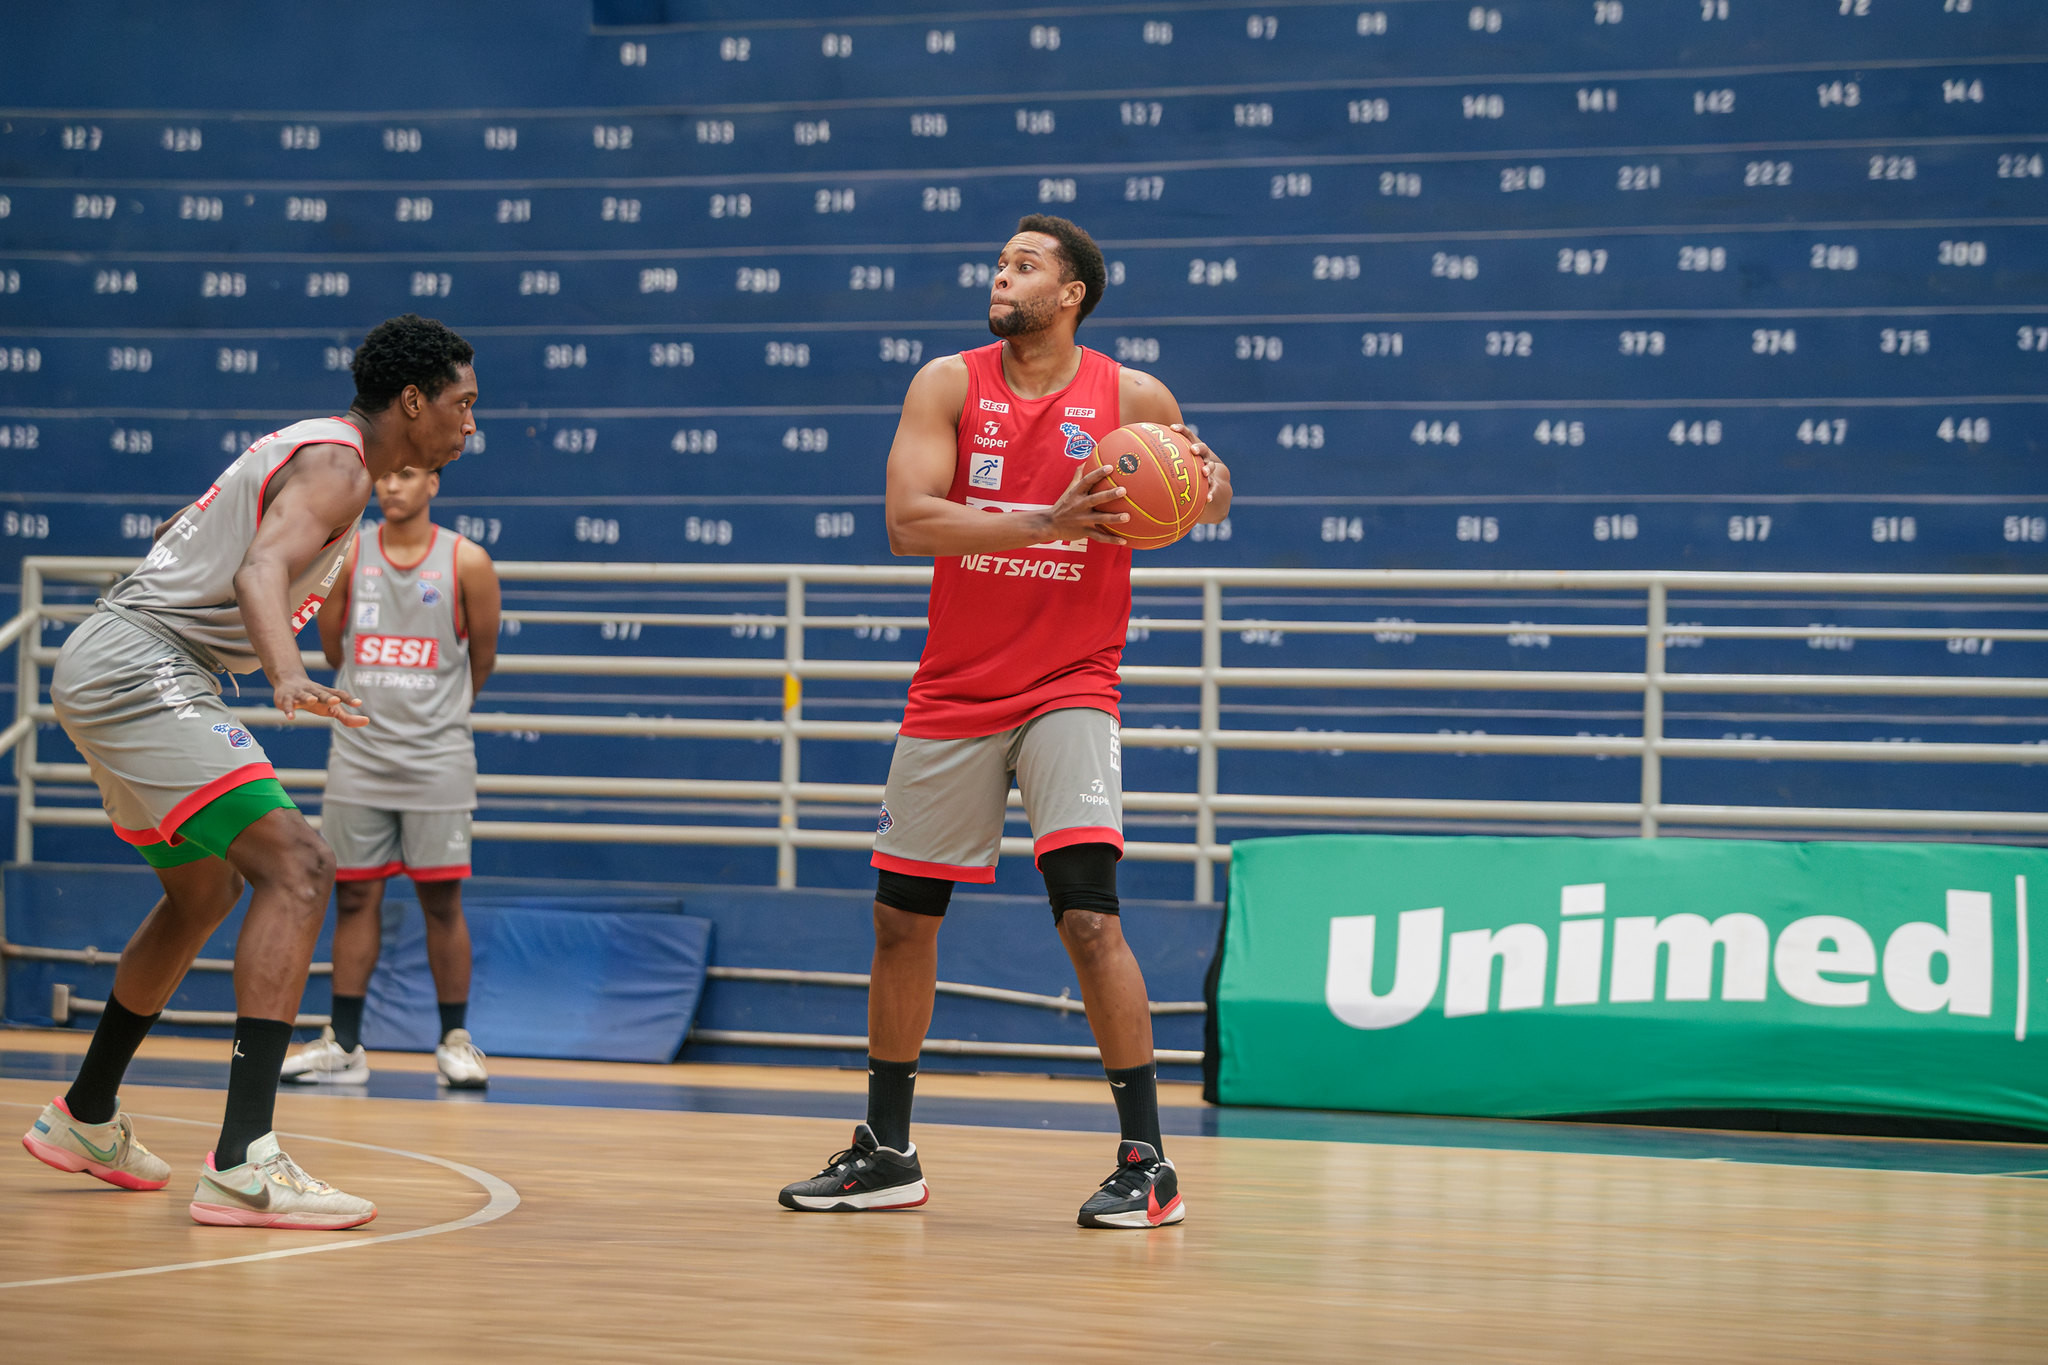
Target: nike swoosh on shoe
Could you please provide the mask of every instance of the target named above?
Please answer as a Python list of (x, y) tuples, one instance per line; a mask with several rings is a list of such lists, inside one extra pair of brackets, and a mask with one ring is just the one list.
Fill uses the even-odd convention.
[(71, 1134), (82, 1148), (98, 1162), (108, 1165), (113, 1165), (119, 1149), (119, 1139), (111, 1146), (103, 1150), (88, 1139), (74, 1127)]
[(208, 1184), (214, 1188), (232, 1196), (257, 1210), (267, 1210), (271, 1202), (271, 1192), (267, 1184), (259, 1177), (255, 1189), (245, 1190), (223, 1183), (209, 1174), (206, 1178)]

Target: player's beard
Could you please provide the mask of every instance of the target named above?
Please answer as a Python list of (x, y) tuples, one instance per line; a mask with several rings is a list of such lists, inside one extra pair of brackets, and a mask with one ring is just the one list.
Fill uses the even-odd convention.
[(992, 334), (1002, 338), (1011, 338), (1043, 330), (1050, 326), (1058, 311), (1056, 300), (1049, 298), (1032, 301), (1012, 300), (1009, 310), (991, 313), (988, 325)]

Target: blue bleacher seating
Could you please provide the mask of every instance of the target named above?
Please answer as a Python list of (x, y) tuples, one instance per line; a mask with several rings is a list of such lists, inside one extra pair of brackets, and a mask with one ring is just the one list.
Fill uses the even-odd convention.
[[(1145, 562), (1215, 565), (2048, 571), (2048, 9), (2032, 0), (1416, 0), (1044, 10), (959, 0), (934, 17), (851, 0), (500, 0), (483, 26), (391, 0), (292, 11), (212, 0), (157, 14), (84, 0), (0, 14), (9, 80), (0, 147), (0, 580), (28, 553), (129, 552), (256, 434), (347, 403), (350, 347), (379, 318), (411, 309), (446, 318), (478, 346), (481, 434), (445, 482), (440, 515), (503, 558), (865, 562), (885, 558), (880, 477), (898, 402), (918, 363), (986, 340), (981, 311), (994, 252), (1022, 212), (1069, 214), (1103, 242), (1114, 282), (1081, 340), (1160, 376), (1237, 474), (1231, 520)], [(1630, 799), (1632, 764), (1230, 754), (1226, 787)], [(1671, 733), (2002, 738), (2048, 731), (2038, 706), (1997, 704), (1902, 719), (1886, 706), (1745, 700), (1673, 709)], [(2032, 768), (1931, 774), (1740, 763), (1673, 799), (1908, 802), (1932, 780), (1962, 807), (2038, 808), (2043, 780)], [(1633, 732), (1634, 715), (1485, 713), (1502, 699), (1311, 697), (1232, 698), (1234, 724), (1359, 725), (1364, 701), (1407, 709), (1371, 723)], [(772, 776), (771, 749), (488, 738), (486, 769), (667, 773), (710, 760)], [(1399, 639), (1301, 637), (1232, 639), (1230, 661), (1508, 664), (1523, 641)], [(502, 682), (485, 706), (593, 705), (772, 715), (776, 688)], [(1842, 666), (1914, 673), (2042, 671), (2042, 645), (1964, 654), (1934, 642), (1862, 645)], [(664, 628), (616, 639), (584, 626), (528, 626), (524, 646), (592, 651), (779, 650), (781, 642)], [(879, 749), (812, 745), (805, 776), (878, 782)], [(1713, 668), (1786, 667), (1804, 642), (1714, 642)], [(1622, 644), (1558, 640), (1544, 661), (1631, 667)], [(891, 690), (849, 689), (811, 714), (886, 717)], [(1192, 724), (1191, 697), (1136, 693), (1134, 721)], [(914, 658), (918, 634), (813, 643), (814, 649)], [(1185, 636), (1134, 639), (1133, 661), (1191, 661)], [(1184, 755), (1148, 753), (1130, 781), (1183, 782)], [(738, 601), (743, 594), (619, 594), (620, 606)], [(285, 761), (318, 764), (317, 738), (291, 736)], [(915, 611), (915, 594), (873, 594), (869, 609)], [(2040, 603), (2011, 603), (2010, 624), (2038, 623)]]

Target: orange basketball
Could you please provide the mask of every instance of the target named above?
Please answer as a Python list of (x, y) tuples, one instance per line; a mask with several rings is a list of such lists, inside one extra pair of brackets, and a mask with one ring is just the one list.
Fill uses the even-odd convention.
[(1126, 490), (1124, 498), (1101, 505), (1102, 512), (1128, 514), (1129, 520), (1110, 529), (1136, 549), (1164, 548), (1185, 536), (1208, 506), (1208, 487), (1204, 466), (1192, 453), (1190, 437), (1157, 423), (1137, 423), (1118, 428), (1102, 439), (1088, 458), (1089, 466), (1105, 465), (1111, 469), (1111, 479), (1094, 485), (1097, 489), (1111, 483)]

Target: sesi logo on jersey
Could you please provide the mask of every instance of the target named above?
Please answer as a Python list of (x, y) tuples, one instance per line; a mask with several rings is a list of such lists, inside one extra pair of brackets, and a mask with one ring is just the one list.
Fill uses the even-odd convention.
[(388, 666), (418, 668), (435, 668), (438, 664), (438, 641), (434, 638), (375, 635), (361, 635), (356, 638), (355, 662), (360, 665)]

